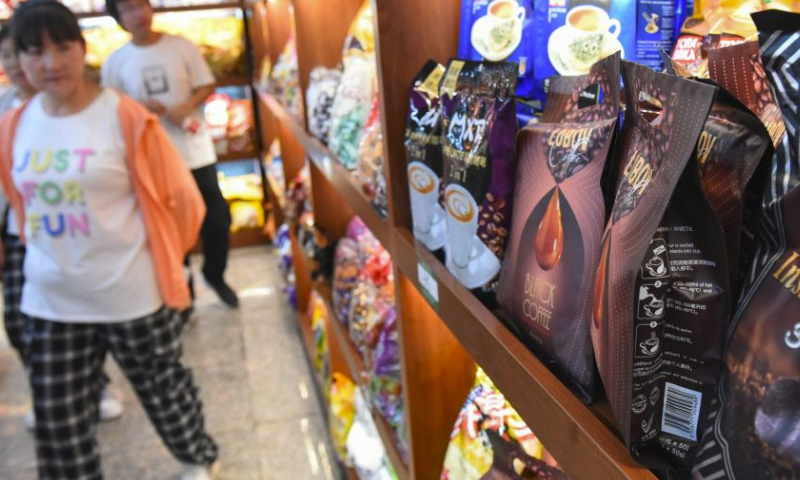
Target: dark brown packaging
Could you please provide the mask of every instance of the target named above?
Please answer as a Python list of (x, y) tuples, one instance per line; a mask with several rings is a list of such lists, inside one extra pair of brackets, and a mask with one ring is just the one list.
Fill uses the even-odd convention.
[(445, 247), (446, 264), (450, 272), (486, 304), (492, 306), (496, 301), (496, 290), (511, 221), (514, 180), (516, 169), (515, 145), (517, 129), (516, 104), (513, 96), (517, 79), (518, 65), (506, 62), (485, 63), (453, 59), (449, 61), (445, 75), (440, 85), (442, 117), (442, 147), (444, 163), (445, 193), (444, 201), (447, 231)]
[(619, 121), (619, 53), (595, 63), (588, 75), (552, 78), (543, 118), (521, 130), (518, 142), (519, 154), (511, 232), (497, 299), (506, 317), (524, 340), (543, 360), (562, 376), (586, 404), (593, 400), (597, 382), (590, 335), (592, 284), (599, 260), (599, 252), (606, 216), (605, 196), (601, 184), (609, 151)]
[(439, 84), (446, 68), (433, 60), (429, 60), (415, 78), (410, 94), (409, 111), (405, 133), (405, 146), (412, 218), (414, 236), (431, 251), (440, 250), (445, 245), (446, 229), (443, 201), (444, 186), (441, 135), (442, 124), (439, 97)]
[(751, 480), (800, 480), (800, 220), (800, 92), (796, 81), (800, 76), (800, 15), (781, 12), (763, 12), (752, 16), (759, 30), (759, 41), (766, 74), (782, 112), (787, 133), (779, 140), (769, 166), (770, 174), (762, 202), (763, 209), (756, 233), (759, 247), (730, 329), (731, 335), (726, 357), (726, 366), (719, 389), (719, 411), (712, 414), (713, 423), (706, 436), (693, 472), (694, 479)]
[[(722, 227), (701, 186), (696, 147), (717, 90), (712, 86), (653, 71), (645, 67), (625, 62), (621, 63), (627, 104), (617, 159), (622, 167), (615, 203), (604, 236), (593, 292), (592, 337), (598, 368), (618, 426), (634, 458), (647, 467), (663, 469), (690, 469), (697, 451), (705, 419), (721, 371), (723, 326), (729, 315), (728, 274)], [(644, 110), (658, 112), (657, 116), (644, 116)]]

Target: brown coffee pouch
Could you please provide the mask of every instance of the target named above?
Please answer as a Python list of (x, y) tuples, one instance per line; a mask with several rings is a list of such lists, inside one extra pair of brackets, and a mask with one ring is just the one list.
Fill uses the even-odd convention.
[(696, 147), (717, 90), (712, 86), (653, 71), (644, 67), (623, 61), (622, 68), (627, 104), (618, 153), (622, 176), (600, 252), (600, 261), (594, 284), (592, 336), (598, 368), (620, 431), (634, 458), (651, 469), (690, 469), (701, 438), (705, 415), (721, 371), (722, 327), (729, 315), (728, 274), (722, 227), (701, 186)]
[(762, 199), (762, 212), (756, 232), (758, 248), (731, 326), (725, 369), (719, 389), (719, 412), (713, 412), (713, 424), (705, 438), (693, 472), (694, 479), (769, 480), (799, 480), (800, 474), (800, 220), (800, 93), (796, 79), (800, 78), (800, 15), (771, 11), (753, 15), (759, 34), (760, 51), (767, 79), (774, 90), (787, 132), (778, 143), (769, 165), (770, 174)]
[(445, 71), (444, 66), (430, 59), (415, 78), (410, 93), (409, 110), (405, 133), (405, 148), (414, 236), (431, 251), (441, 250), (445, 242), (445, 219), (442, 201), (444, 189), (441, 137), (441, 115), (439, 97), (439, 85)]
[(505, 317), (534, 352), (566, 380), (584, 402), (589, 403), (594, 399), (597, 382), (590, 335), (591, 309), (591, 288), (599, 259), (600, 244), (606, 217), (605, 199), (601, 183), (609, 152), (619, 120), (619, 53), (595, 63), (587, 76), (552, 77), (543, 118), (521, 130), (518, 140), (519, 152), (511, 230), (506, 259), (501, 275), (498, 299)]

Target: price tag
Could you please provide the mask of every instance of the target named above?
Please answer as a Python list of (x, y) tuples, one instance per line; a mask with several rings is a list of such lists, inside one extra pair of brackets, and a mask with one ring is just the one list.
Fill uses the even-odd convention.
[(431, 269), (421, 260), (418, 263), (418, 283), (421, 288), (422, 294), (435, 310), (438, 310), (439, 296), (438, 287), (438, 283)]
[(332, 170), (331, 161), (330, 157), (326, 156), (322, 159), (322, 165), (324, 172), (328, 177), (332, 177)]

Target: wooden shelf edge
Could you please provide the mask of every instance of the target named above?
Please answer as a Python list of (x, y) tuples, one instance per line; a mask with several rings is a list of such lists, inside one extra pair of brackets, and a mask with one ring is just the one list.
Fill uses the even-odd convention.
[(256, 160), (259, 158), (259, 154), (255, 151), (251, 151), (251, 152), (220, 154), (217, 155), (217, 163), (226, 163), (240, 161), (252, 160)]
[[(340, 346), (350, 370), (351, 379), (363, 389), (369, 389), (369, 379), (360, 353), (351, 340), (344, 326), (336, 316), (336, 313), (332, 306), (331, 287), (328, 283), (319, 281), (314, 283), (314, 288), (323, 300), (332, 320), (334, 333), (327, 338), (333, 338)], [(403, 461), (402, 456), (399, 451), (393, 431), (381, 414), (371, 405), (369, 405), (373, 420), (381, 438), (385, 451), (394, 468), (399, 480), (410, 480), (410, 473), (408, 467)]]
[(290, 114), (280, 102), (270, 94), (259, 92), (259, 98), (288, 128), (295, 137), (305, 148), (306, 154), (332, 184), (357, 216), (362, 218), (368, 227), (385, 248), (389, 247), (391, 227), (388, 221), (381, 218), (362, 192), (357, 180), (353, 173), (342, 166), (326, 146), (307, 132), (302, 124)]
[(245, 76), (240, 76), (238, 77), (221, 77), (216, 79), (216, 87), (230, 87), (232, 86), (245, 87), (249, 86), (251, 82), (249, 78)]
[[(154, 8), (154, 14), (169, 13), (179, 13), (201, 11), (232, 9), (240, 9), (244, 7), (243, 3), (237, 2), (227, 2), (218, 4), (210, 3), (193, 5), (170, 7), (160, 7)], [(75, 15), (80, 19), (84, 19), (108, 17), (111, 15), (104, 11), (99, 11), (95, 12), (80, 12)], [(8, 19), (3, 19), (4, 21)]]
[(595, 407), (587, 407), (531, 353), (509, 329), (459, 282), (435, 256), (414, 240), (411, 232), (406, 227), (395, 230), (393, 260), (421, 293), (417, 273), (420, 259), (430, 268), (438, 284), (438, 314), (472, 357), (487, 373), (562, 467), (573, 480), (600, 478), (607, 480), (657, 480), (653, 473), (633, 460), (624, 444), (606, 425), (596, 412)]

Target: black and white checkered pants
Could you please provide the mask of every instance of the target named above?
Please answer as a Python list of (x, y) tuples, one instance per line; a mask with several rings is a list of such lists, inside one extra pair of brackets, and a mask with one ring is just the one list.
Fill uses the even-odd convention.
[(30, 338), (26, 346), (37, 421), (35, 431), (39, 480), (102, 480), (99, 451), (95, 437), (100, 382), (105, 352), (110, 351), (135, 390), (151, 421), (167, 447), (178, 460), (189, 464), (210, 465), (217, 457), (218, 447), (205, 431), (201, 400), (190, 371), (181, 364), (181, 322), (178, 314), (164, 308), (149, 316), (122, 323), (93, 324), (63, 323), (29, 317)]
[(24, 282), (24, 276), (23, 267), (25, 255), (25, 247), (18, 236), (3, 234), (5, 261), (2, 271), (4, 306), (4, 326), (10, 343), (20, 356), (23, 363), (27, 363), (24, 357), (24, 338), (27, 321), (21, 313), (20, 308), (22, 289)]

